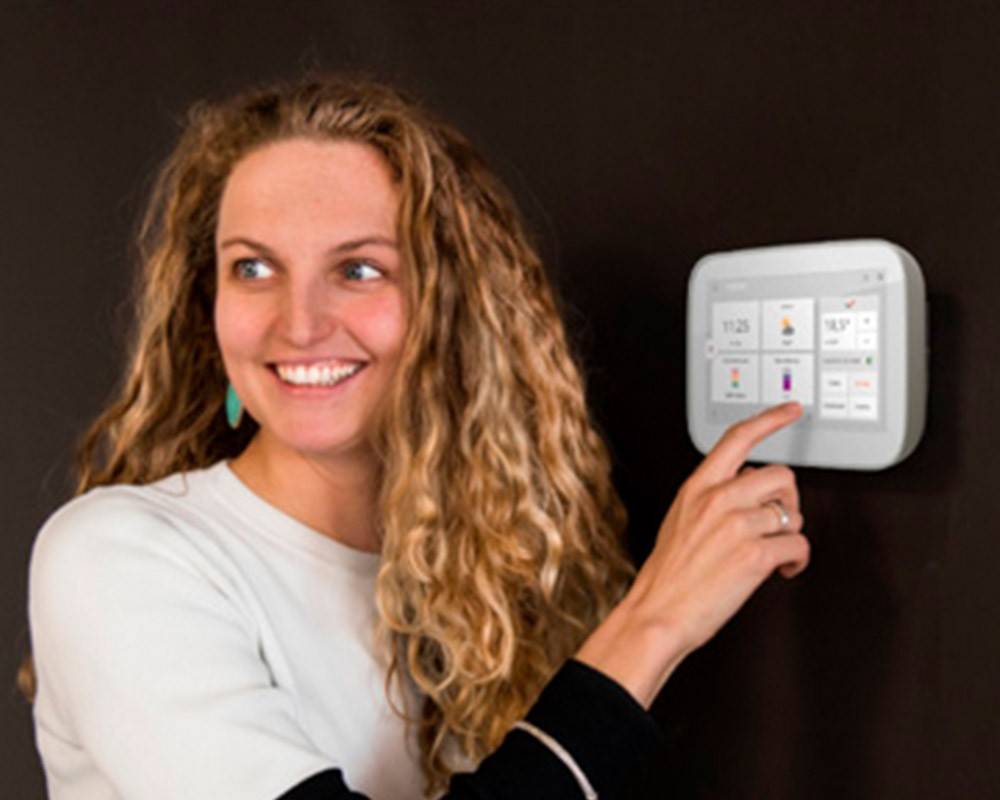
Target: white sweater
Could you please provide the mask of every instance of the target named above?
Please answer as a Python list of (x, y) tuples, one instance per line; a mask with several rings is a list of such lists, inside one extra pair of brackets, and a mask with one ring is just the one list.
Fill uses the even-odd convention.
[[(389, 707), (384, 688), (385, 665), (375, 658), (372, 637), (376, 613), (372, 594), (380, 556), (349, 548), (301, 524), (252, 493), (223, 462), (207, 469), (171, 476), (152, 485), (103, 487), (71, 501), (48, 520), (35, 543), (30, 566), (29, 617), (39, 690), (35, 708), (36, 734), (51, 800), (200, 800), (272, 800), (313, 773), (339, 766), (349, 786), (375, 798), (419, 797), (421, 785), (415, 744), (406, 740), (404, 723)], [(411, 689), (404, 702), (414, 712), (417, 698)]]

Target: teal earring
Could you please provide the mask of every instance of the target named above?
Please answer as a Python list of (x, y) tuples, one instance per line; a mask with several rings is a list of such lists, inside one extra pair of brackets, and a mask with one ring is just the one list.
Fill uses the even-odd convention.
[(227, 386), (225, 402), (225, 408), (227, 421), (231, 429), (237, 429), (242, 421), (243, 411), (243, 406), (231, 382)]

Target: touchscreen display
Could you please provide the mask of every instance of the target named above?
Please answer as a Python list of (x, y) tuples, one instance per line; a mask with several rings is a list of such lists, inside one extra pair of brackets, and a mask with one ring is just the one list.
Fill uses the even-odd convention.
[(880, 314), (884, 290), (882, 272), (860, 271), (716, 280), (709, 285), (708, 329), (705, 351), (709, 396), (709, 420), (723, 425), (744, 417), (756, 409), (791, 400), (800, 401), (813, 424), (835, 427), (880, 426), (882, 418), (879, 387), (882, 379)]

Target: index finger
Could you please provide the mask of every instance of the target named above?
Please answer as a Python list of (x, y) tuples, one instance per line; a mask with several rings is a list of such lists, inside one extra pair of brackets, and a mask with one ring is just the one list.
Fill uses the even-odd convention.
[(698, 479), (713, 485), (734, 477), (755, 446), (772, 434), (798, 420), (802, 413), (802, 405), (794, 401), (773, 407), (730, 427), (723, 435), (696, 470), (694, 474)]

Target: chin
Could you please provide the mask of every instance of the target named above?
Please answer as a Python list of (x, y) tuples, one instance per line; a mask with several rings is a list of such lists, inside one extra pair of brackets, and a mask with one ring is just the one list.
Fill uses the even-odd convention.
[(281, 445), (282, 449), (291, 450), (306, 456), (317, 458), (330, 458), (367, 448), (367, 440), (356, 428), (338, 425), (332, 425), (328, 422), (320, 423), (295, 422), (281, 425), (270, 429), (269, 439)]

